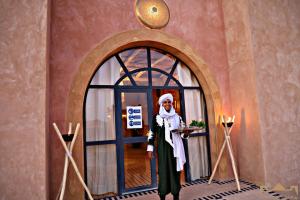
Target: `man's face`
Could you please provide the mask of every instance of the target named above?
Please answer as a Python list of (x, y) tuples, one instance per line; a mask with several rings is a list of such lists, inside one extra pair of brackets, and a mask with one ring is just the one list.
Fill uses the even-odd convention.
[(172, 104), (170, 100), (168, 99), (165, 100), (165, 102), (164, 100), (162, 104), (166, 111), (170, 111)]

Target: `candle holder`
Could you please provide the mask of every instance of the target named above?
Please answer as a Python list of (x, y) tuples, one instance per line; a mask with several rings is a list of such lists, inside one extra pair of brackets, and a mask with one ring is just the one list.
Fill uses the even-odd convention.
[(222, 120), (222, 124), (224, 128), (225, 141), (224, 139), (224, 141), (216, 163), (211, 176), (208, 182), (208, 184), (211, 184), (217, 168), (219, 164), (221, 157), (225, 149), (225, 146), (229, 147), (228, 148), (229, 155), (230, 157), (233, 170), (237, 186), (238, 191), (240, 191), (240, 185), (235, 162), (230, 138), (230, 134), (234, 123), (235, 116), (232, 117), (234, 118), (226, 118), (225, 115), (223, 115)]
[(75, 132), (74, 134), (70, 133), (72, 132), (72, 125), (73, 124), (69, 123), (69, 129), (68, 134), (61, 134), (61, 133), (56, 124), (57, 123), (53, 123), (53, 125), (57, 135), (61, 142), (66, 153), (65, 156), (64, 168), (62, 181), (59, 189), (58, 196), (56, 199), (63, 200), (66, 186), (67, 173), (69, 164), (69, 160), (70, 161), (80, 182), (84, 188), (90, 200), (94, 200), (90, 192), (81, 175), (74, 159), (72, 156), (72, 152), (77, 136), (79, 132), (80, 125), (79, 122), (76, 126)]
[(65, 142), (71, 142), (73, 140), (74, 136), (74, 134), (62, 134), (62, 138), (63, 138)]
[[(227, 127), (230, 127), (228, 128), (232, 127), (233, 123), (234, 122), (229, 122), (228, 124), (227, 122)], [(225, 127), (225, 123), (223, 121), (222, 123), (223, 127)]]

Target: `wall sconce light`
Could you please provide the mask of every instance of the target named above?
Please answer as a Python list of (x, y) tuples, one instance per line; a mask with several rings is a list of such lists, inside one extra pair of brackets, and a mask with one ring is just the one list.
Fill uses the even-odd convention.
[(152, 29), (159, 29), (164, 27), (168, 24), (170, 16), (169, 10), (167, 4), (162, 0), (136, 0), (135, 5), (135, 14), (141, 23), (148, 27)]

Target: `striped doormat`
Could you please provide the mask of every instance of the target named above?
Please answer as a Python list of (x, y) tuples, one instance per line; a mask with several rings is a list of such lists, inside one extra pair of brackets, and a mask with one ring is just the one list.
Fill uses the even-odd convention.
[[(273, 191), (261, 190), (258, 186), (254, 184), (244, 180), (240, 180), (241, 191), (237, 191), (235, 180), (218, 181), (214, 181), (208, 186), (208, 180), (201, 179), (201, 180), (194, 181), (191, 183), (187, 183), (183, 185), (180, 194), (180, 200), (211, 200), (215, 199), (226, 200), (274, 200), (278, 199), (289, 200), (298, 199), (296, 198), (287, 198), (281, 194)], [(122, 199), (139, 200), (159, 200), (159, 197), (156, 189), (142, 192), (138, 192), (124, 195), (120, 196), (108, 197), (96, 200), (118, 200)], [(172, 195), (168, 195), (166, 199), (171, 200), (173, 199)]]

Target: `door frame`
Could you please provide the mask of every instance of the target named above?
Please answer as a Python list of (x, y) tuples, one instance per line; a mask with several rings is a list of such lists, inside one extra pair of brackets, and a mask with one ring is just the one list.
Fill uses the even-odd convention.
[(152, 94), (148, 88), (140, 88), (138, 87), (130, 88), (126, 87), (117, 87), (114, 92), (115, 92), (115, 102), (116, 108), (115, 112), (116, 128), (116, 134), (117, 146), (116, 144), (117, 152), (117, 170), (118, 180), (117, 178), (118, 184), (118, 193), (121, 194), (128, 192), (130, 192), (141, 189), (149, 189), (157, 187), (156, 168), (156, 163), (155, 159), (151, 159), (150, 163), (151, 175), (151, 185), (145, 186), (140, 186), (128, 189), (125, 186), (125, 180), (124, 157), (124, 145), (127, 144), (147, 142), (147, 136), (129, 137), (127, 138), (123, 137), (122, 126), (122, 112), (121, 93), (145, 93), (147, 96), (147, 107), (148, 112), (147, 114), (149, 127), (151, 126), (152, 122), (153, 107), (152, 104)]
[[(152, 91), (156, 89), (163, 90), (167, 89), (174, 90), (178, 90), (180, 99), (181, 116), (184, 121), (186, 120), (185, 109), (184, 94), (184, 90), (182, 87), (174, 86), (119, 86), (114, 89), (114, 93), (116, 109), (115, 111), (116, 129), (116, 141), (117, 163), (117, 172), (118, 180), (117, 178), (118, 192), (120, 194), (129, 193), (138, 190), (147, 189), (157, 188), (156, 164), (156, 157), (152, 158), (150, 162), (151, 174), (151, 185), (147, 186), (139, 186), (134, 188), (126, 189), (125, 184), (124, 154), (124, 144), (136, 143), (147, 142), (147, 136), (143, 136), (126, 138), (123, 137), (122, 126), (122, 111), (121, 94), (122, 92), (129, 93), (146, 93), (147, 97), (148, 114), (148, 123), (150, 128), (152, 126), (153, 110), (153, 100)], [(186, 165), (184, 166), (185, 178), (187, 182), (191, 181), (188, 150), (188, 143), (184, 139), (183, 144), (185, 149), (186, 159)], [(154, 149), (155, 152), (155, 146)]]

